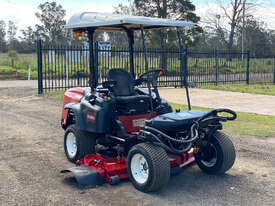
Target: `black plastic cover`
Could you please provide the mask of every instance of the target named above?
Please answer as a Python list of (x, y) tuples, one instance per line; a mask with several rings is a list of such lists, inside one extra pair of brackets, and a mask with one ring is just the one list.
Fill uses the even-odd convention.
[(203, 116), (206, 112), (204, 112), (196, 110), (189, 110), (191, 111), (177, 112), (173, 112), (160, 115), (156, 117), (151, 120), (147, 120), (146, 122), (146, 126), (149, 126), (157, 129), (161, 131), (169, 133), (171, 132), (175, 133), (178, 132), (183, 131), (189, 128), (193, 121)]

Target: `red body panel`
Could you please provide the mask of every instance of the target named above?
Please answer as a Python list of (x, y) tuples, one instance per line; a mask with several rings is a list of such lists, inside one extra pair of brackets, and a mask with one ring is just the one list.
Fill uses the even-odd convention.
[(87, 88), (78, 87), (76, 88), (72, 88), (66, 91), (64, 95), (63, 107), (62, 110), (62, 122), (65, 126), (66, 125), (68, 113), (68, 110), (63, 108), (65, 107), (65, 105), (69, 103), (77, 103), (81, 101), (81, 99), (84, 95), (84, 93)]
[(145, 120), (148, 120), (152, 118), (152, 114), (150, 113), (146, 114), (137, 115), (127, 116), (120, 116), (118, 117), (121, 122), (123, 125), (127, 133), (134, 132), (138, 132), (141, 128), (145, 126)]

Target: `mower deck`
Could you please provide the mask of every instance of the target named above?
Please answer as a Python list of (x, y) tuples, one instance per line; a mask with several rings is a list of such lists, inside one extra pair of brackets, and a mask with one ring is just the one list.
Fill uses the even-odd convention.
[[(60, 171), (64, 173), (72, 172), (74, 175), (79, 185), (84, 186), (89, 186), (94, 187), (97, 185), (101, 185), (105, 183), (115, 184), (119, 183), (120, 180), (124, 179), (128, 179), (127, 164), (127, 159), (123, 157), (116, 157), (112, 158), (106, 157), (106, 158), (101, 155), (97, 153), (95, 154), (89, 154), (87, 155), (76, 163), (76, 167), (69, 169)], [(171, 171), (172, 175), (174, 172), (172, 171), (183, 167), (195, 161), (193, 150), (192, 148), (188, 153), (185, 153), (181, 155), (177, 155), (168, 153), (168, 159), (170, 163)]]

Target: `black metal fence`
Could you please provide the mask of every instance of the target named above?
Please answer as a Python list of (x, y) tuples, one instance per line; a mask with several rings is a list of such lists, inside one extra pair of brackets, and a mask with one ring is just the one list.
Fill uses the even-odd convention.
[[(249, 52), (235, 52), (219, 51), (215, 50), (210, 52), (206, 52), (187, 50), (188, 51), (184, 53), (188, 71), (188, 81), (190, 86), (198, 84), (214, 84), (238, 82), (251, 83), (275, 83), (275, 56), (263, 57), (250, 57)], [(84, 87), (89, 85), (89, 49), (81, 46), (50, 46), (44, 45), (39, 40), (37, 45), (38, 67), (38, 81), (39, 93), (46, 91), (76, 87)], [(165, 71), (158, 81), (159, 86), (168, 87), (178, 87), (183, 85), (183, 80), (182, 73), (180, 69), (180, 54), (179, 50), (147, 49), (148, 61), (149, 69), (161, 68)], [(121, 48), (103, 49), (95, 45), (94, 54), (96, 58), (95, 66), (98, 71), (97, 75), (100, 84), (106, 80), (106, 75), (109, 69), (116, 68), (124, 68), (130, 72), (129, 52), (127, 48)], [(144, 55), (142, 49), (134, 48), (134, 71), (136, 75), (145, 72)]]

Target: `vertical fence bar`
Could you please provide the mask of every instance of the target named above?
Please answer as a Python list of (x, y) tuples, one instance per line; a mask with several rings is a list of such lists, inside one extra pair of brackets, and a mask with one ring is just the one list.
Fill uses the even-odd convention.
[(275, 54), (273, 57), (273, 83), (275, 86)]
[(216, 65), (216, 86), (218, 86), (219, 82), (219, 58), (218, 51), (216, 48), (215, 53), (215, 59), (216, 63), (215, 61)]
[(42, 77), (43, 79), (42, 68), (42, 40), (38, 40), (37, 43), (37, 57), (38, 73), (38, 94), (42, 94), (43, 92), (43, 81)]
[(249, 84), (250, 82), (250, 51), (247, 51), (247, 64), (246, 79), (246, 84)]
[[(99, 61), (98, 63), (99, 53), (99, 49), (98, 42), (95, 42), (95, 46), (94, 53), (95, 51), (94, 59), (95, 57), (94, 64), (95, 66), (94, 67), (95, 71), (96, 85), (98, 85), (98, 67)], [(104, 52), (101, 52), (101, 56), (102, 54)]]

